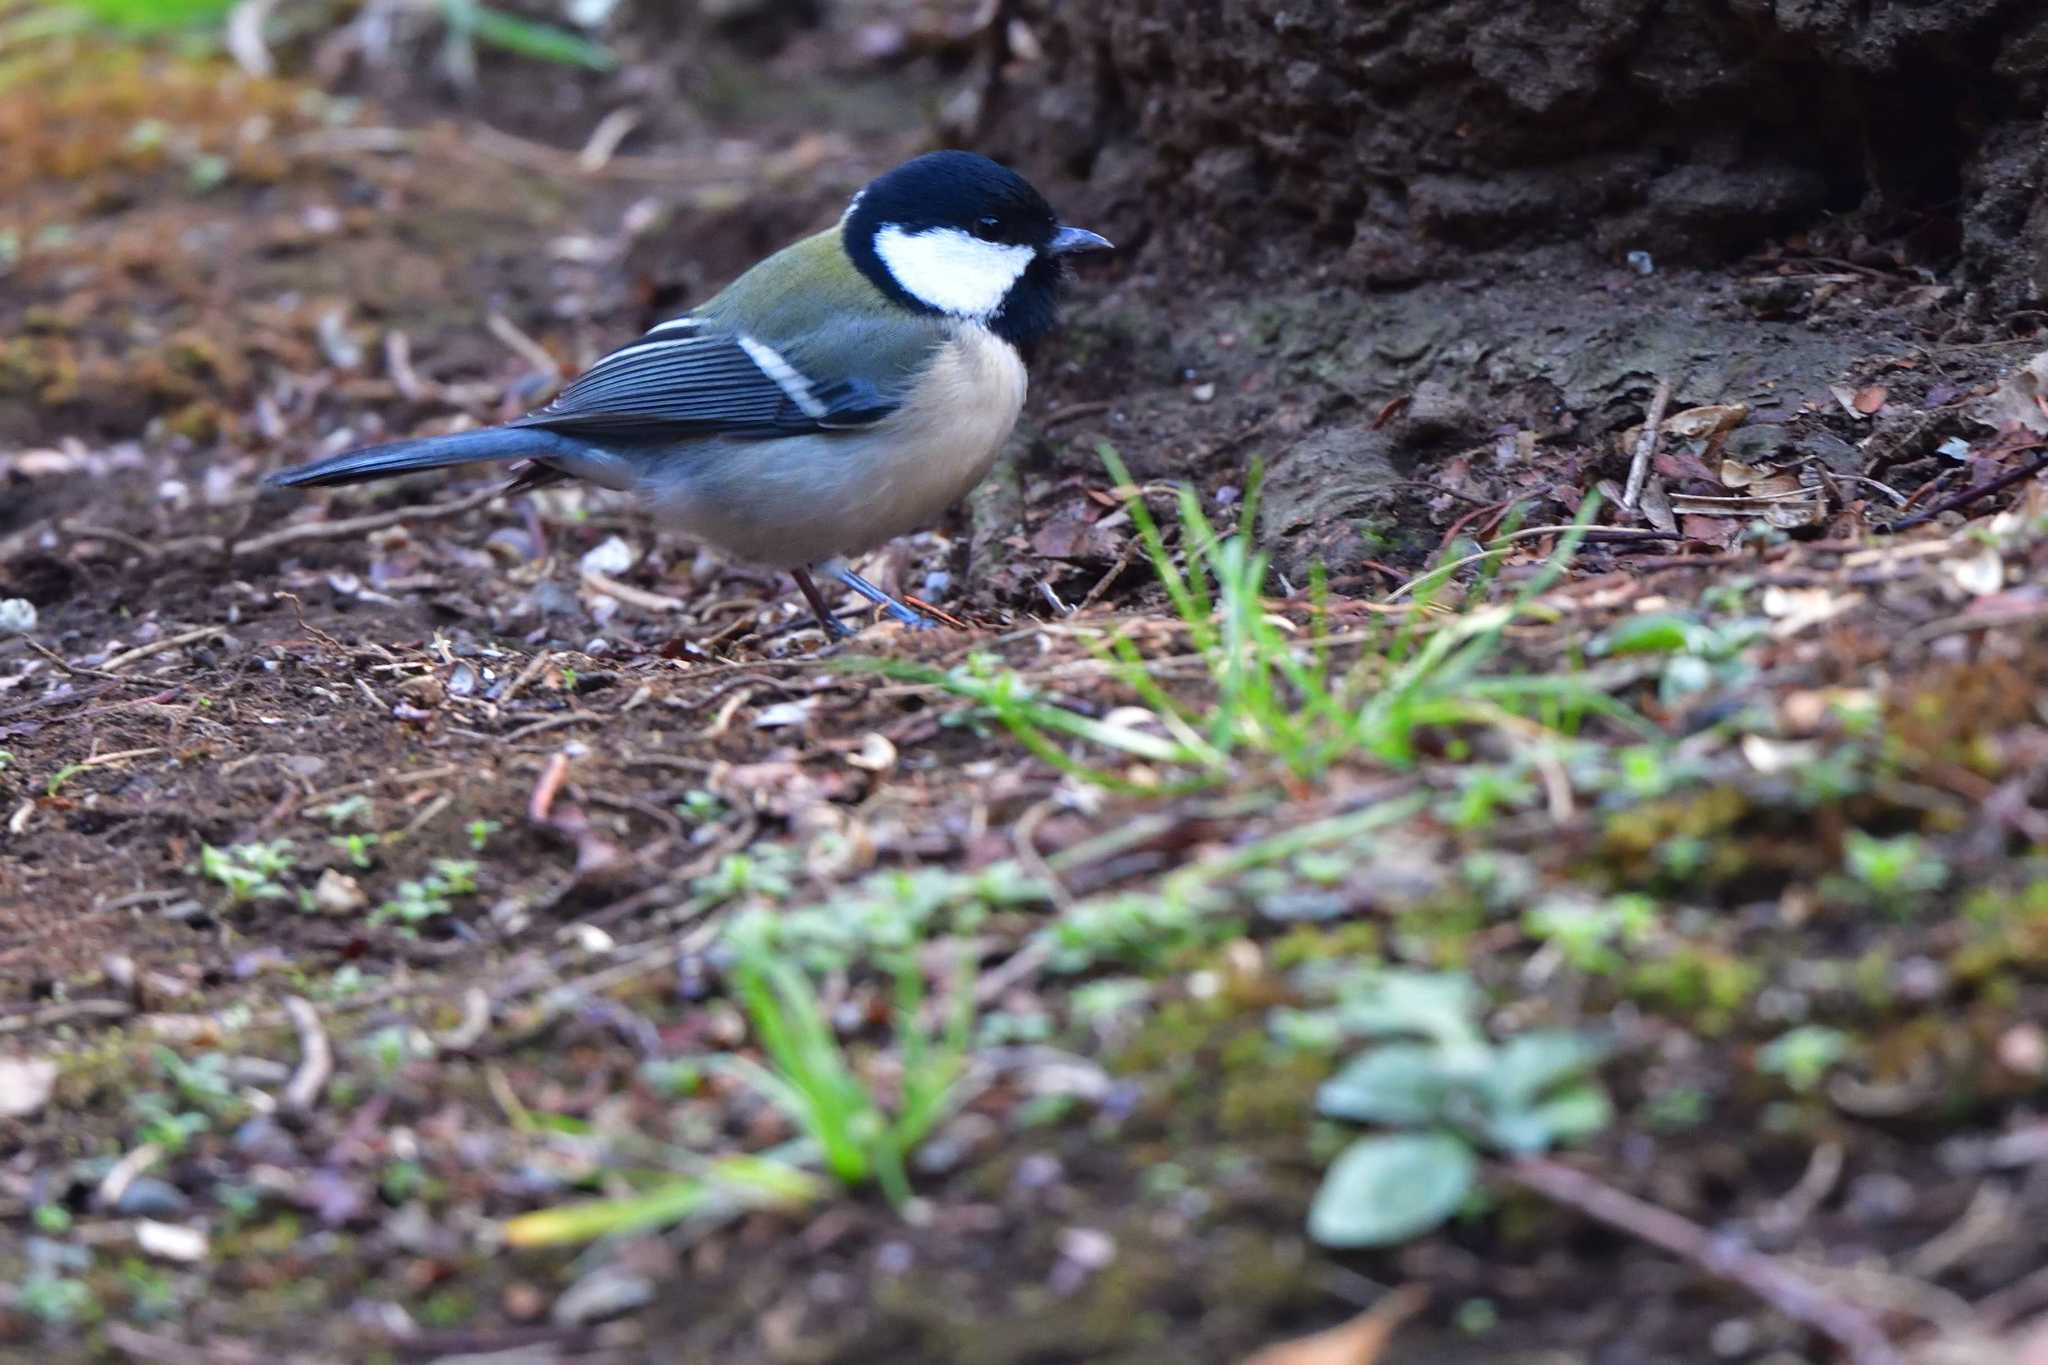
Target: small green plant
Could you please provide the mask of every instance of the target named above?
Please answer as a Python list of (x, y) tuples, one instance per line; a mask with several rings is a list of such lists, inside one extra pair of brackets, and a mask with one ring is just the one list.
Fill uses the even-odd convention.
[(202, 875), (221, 884), (226, 890), (230, 907), (246, 905), (257, 901), (288, 898), (289, 892), (279, 879), (293, 870), (297, 862), (292, 841), (280, 839), (267, 842), (234, 845), (224, 849), (208, 845), (202, 847), (199, 868)]
[(924, 986), (922, 973), (907, 954), (894, 963), (894, 1029), (900, 1070), (894, 1105), (888, 1105), (854, 1065), (831, 1028), (810, 976), (781, 958), (741, 951), (733, 976), (741, 1005), (767, 1062), (729, 1055), (708, 1059), (707, 1067), (732, 1076), (767, 1098), (815, 1144), (828, 1171), (846, 1187), (876, 1183), (899, 1210), (912, 1200), (906, 1158), (955, 1107), (966, 1075), (968, 1042), (973, 1019), (973, 993), (968, 982), (956, 982), (950, 1016), (939, 1030), (923, 1022)]
[(55, 771), (47, 780), (45, 786), (45, 794), (49, 797), (55, 798), (62, 788), (70, 779), (87, 770), (84, 764), (68, 764)]
[(693, 789), (687, 792), (675, 808), (677, 815), (696, 824), (707, 824), (716, 820), (724, 814), (727, 805), (715, 794), (705, 789)]
[(1641, 947), (1650, 941), (1658, 926), (1657, 907), (1651, 899), (1631, 892), (1599, 902), (1570, 897), (1553, 897), (1528, 910), (1522, 924), (1531, 937), (1555, 947), (1568, 965), (1590, 975), (1608, 975), (1619, 971), (1626, 964), (1621, 949)]
[(466, 834), (472, 850), (479, 853), (484, 852), (491, 837), (504, 828), (501, 823), (493, 820), (478, 818), (470, 822), (466, 827)]
[(1882, 839), (1852, 828), (1845, 836), (1844, 858), (1846, 874), (1872, 899), (1885, 906), (1903, 908), (1946, 885), (1950, 874), (1947, 864), (1917, 835), (1907, 834)]
[(1788, 1031), (1761, 1049), (1757, 1057), (1758, 1067), (1766, 1073), (1780, 1077), (1795, 1092), (1805, 1094), (1817, 1089), (1829, 1071), (1849, 1054), (1852, 1040), (1842, 1031), (1825, 1026), (1805, 1025)]
[(3, 772), (13, 765), (15, 758), (11, 752), (6, 750), (0, 750), (0, 772)]
[(1630, 618), (1594, 641), (1590, 651), (1596, 657), (1663, 656), (1664, 664), (1659, 688), (1661, 700), (1671, 706), (1717, 685), (1733, 687), (1753, 671), (1746, 660), (1751, 648), (1766, 636), (1765, 624), (1759, 620), (1736, 620), (1713, 625), (1678, 613), (1651, 613)]
[(53, 1325), (66, 1326), (95, 1319), (99, 1316), (100, 1308), (92, 1289), (85, 1281), (57, 1275), (47, 1271), (37, 1271), (27, 1276), (16, 1290), (16, 1302), (20, 1309), (31, 1318)]
[(790, 896), (799, 861), (794, 851), (780, 844), (761, 844), (749, 850), (726, 855), (712, 871), (698, 878), (692, 885), (693, 891), (711, 905), (752, 898), (778, 902)]
[(1591, 1136), (1611, 1122), (1611, 1103), (1594, 1073), (1606, 1050), (1590, 1039), (1564, 1031), (1533, 1031), (1494, 1045), (1479, 1026), (1480, 994), (1467, 977), (1374, 969), (1356, 974), (1345, 986), (1334, 1016), (1347, 1035), (1374, 1039), (1374, 1045), (1346, 1065), (1318, 1091), (1317, 1111), (1328, 1117), (1393, 1129), (1356, 1138), (1334, 1160), (1311, 1206), (1308, 1231), (1325, 1246), (1388, 1246), (1427, 1232), (1455, 1214), (1472, 1196), (1478, 1183), (1480, 1149), (1527, 1155)]
[(347, 824), (366, 821), (373, 812), (374, 804), (367, 796), (356, 794), (325, 805), (317, 809), (316, 813), (332, 827), (338, 829)]
[(1536, 799), (1536, 787), (1518, 772), (1498, 765), (1479, 765), (1459, 773), (1459, 794), (1448, 806), (1447, 814), (1452, 824), (1461, 829), (1476, 830), (1488, 828), (1502, 811), (1526, 806)]
[(451, 900), (477, 892), (478, 863), (468, 860), (438, 858), (432, 861), (430, 874), (422, 879), (401, 882), (392, 898), (384, 902), (370, 915), (373, 923), (396, 922), (409, 927), (452, 912)]
[(156, 1091), (130, 1097), (130, 1109), (136, 1120), (136, 1139), (138, 1143), (153, 1146), (172, 1156), (182, 1153), (197, 1136), (208, 1131), (213, 1124), (206, 1114), (193, 1110), (185, 1110), (175, 1107), (167, 1096)]
[(357, 832), (344, 835), (330, 836), (328, 843), (343, 853), (351, 865), (359, 869), (370, 869), (375, 863), (374, 850), (381, 841), (382, 836), (374, 833)]

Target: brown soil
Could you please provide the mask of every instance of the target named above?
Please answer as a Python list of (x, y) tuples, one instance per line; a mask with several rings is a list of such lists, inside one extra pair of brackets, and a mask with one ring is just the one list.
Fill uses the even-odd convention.
[[(34, 634), (0, 644), (0, 1048), (62, 1061), (50, 1102), (0, 1122), (0, 1281), (85, 1283), (89, 1312), (0, 1297), (0, 1358), (424, 1360), (532, 1348), (536, 1360), (1232, 1361), (1414, 1280), (1437, 1297), (1389, 1360), (1616, 1361), (1829, 1360), (1826, 1342), (1692, 1266), (1508, 1186), (1450, 1228), (1390, 1252), (1332, 1255), (1308, 1244), (1301, 1220), (1332, 1144), (1310, 1113), (1330, 1058), (1274, 1050), (1267, 1011), (1301, 1000), (1293, 966), (1360, 953), (1472, 973), (1509, 1027), (1596, 1021), (1618, 1035), (1617, 1122), (1582, 1157), (1603, 1179), (1792, 1264), (1914, 1349), (2017, 1330), (2048, 1247), (2037, 1125), (2048, 954), (2043, 494), (2023, 486), (1886, 541), (1871, 526), (2022, 465), (2034, 445), (1967, 415), (2040, 341), (1988, 306), (2020, 288), (1978, 248), (1931, 278), (1909, 250), (1845, 262), (1803, 227), (1843, 196), (1818, 133), (1767, 164), (1742, 154), (1812, 112), (1797, 78), (1822, 51), (1890, 73), (1868, 30), (1822, 26), (1770, 59), (1786, 100), (1750, 110), (1751, 84), (1697, 89), (1678, 110), (1744, 114), (1710, 183), (1630, 163), (1614, 186), (1573, 169), (1666, 102), (1577, 100), (1565, 75), (1474, 57), (1446, 84), (1423, 19), (1316, 21), (1286, 44), (1418, 63), (1373, 100), (1451, 103), (1524, 139), (1419, 147), (1398, 119), (1344, 156), (1411, 158), (1340, 205), (1296, 174), (1325, 142), (1250, 153), (1220, 133), (1285, 77), (1315, 100), (1316, 78), (1257, 50), (1171, 100), (1172, 6), (1040, 24), (1051, 72), (984, 73), (986, 35), (904, 29), (930, 54), (877, 66), (844, 21), (739, 31), (647, 80), (678, 90), (714, 64), (731, 90), (661, 116), (597, 173), (566, 152), (616, 87), (558, 77), (469, 111), (543, 142), (483, 133), (412, 82), (362, 106), (177, 60), (116, 56), (52, 87), (0, 92), (7, 231), (28, 247), (0, 279), (0, 588), (36, 606)], [(783, 582), (699, 555), (603, 497), (573, 489), (491, 501), (465, 478), (297, 499), (255, 492), (261, 473), (317, 449), (527, 408), (565, 372), (833, 212), (851, 188), (919, 143), (917, 111), (969, 90), (1058, 135), (1029, 155), (1131, 249), (1081, 281), (1009, 461), (952, 524), (876, 555), (870, 575), (935, 599), (970, 629), (916, 637), (881, 624), (828, 651)], [(1074, 785), (938, 687), (835, 668), (849, 654), (950, 668), (989, 654), (1095, 715), (1132, 699), (1091, 668), (1086, 628), (1118, 623), (1153, 657), (1191, 648), (1108, 496), (1097, 447), (1113, 443), (1141, 482), (1189, 480), (1222, 518), (1265, 471), (1258, 535), (1285, 579), (1272, 610), (1307, 631), (1312, 564), (1327, 567), (1326, 621), (1360, 632), (1431, 559), (1466, 555), (1503, 525), (1568, 522), (1587, 489), (1626, 477), (1631, 436), (1661, 383), (1672, 410), (1746, 404), (1733, 432), (1663, 440), (1651, 479), (1673, 529), (1615, 520), (1506, 646), (1515, 669), (1568, 672), (1600, 634), (1660, 606), (1719, 622), (1732, 592), (1767, 632), (1694, 695), (1643, 671), (1615, 694), (1696, 758), (1661, 791), (1576, 788), (1465, 824), (1465, 762), (1504, 758), (1506, 738), (1441, 738), (1405, 767), (1361, 757), (1309, 782), (1257, 765), (1219, 792), (1073, 797)], [(743, 1043), (703, 888), (745, 854), (792, 885), (733, 901), (840, 912), (871, 873), (998, 868), (1133, 835), (1062, 873), (1067, 896), (1156, 895), (1163, 875), (1398, 790), (1437, 801), (1389, 845), (1362, 846), (1333, 919), (1288, 919), (1305, 887), (1228, 883), (1226, 928), (1072, 974), (1033, 974), (990, 1001), (990, 1082), (917, 1169), (930, 1220), (908, 1223), (873, 1194), (590, 1250), (506, 1251), (497, 1221), (606, 1189), (680, 1148), (770, 1147), (791, 1129), (737, 1086), (676, 1087), (665, 1067)], [(149, 1132), (136, 1097), (165, 1094), (213, 1122), (149, 1168), (165, 1219), (208, 1229), (198, 1264), (144, 1258), (96, 1189)], [(1559, 970), (1522, 918), (1543, 896), (1631, 893), (1665, 907), (1666, 937), (1614, 975)], [(1946, 871), (1939, 893), (1880, 905), (1842, 883), (1846, 845), (1915, 834)], [(1683, 498), (1735, 496), (1724, 462), (1801, 472), (1817, 515), (1791, 527), (1683, 511)], [(311, 999), (337, 1052), (336, 1081), (308, 1113), (266, 1112), (305, 1047), (282, 1002)], [(1758, 1055), (1798, 1022), (1826, 1022), (1858, 1046), (1825, 1087), (1793, 1088)], [(206, 848), (290, 842), (281, 896), (238, 903), (202, 869)], [(2020, 42), (2015, 8), (1986, 4), (1929, 87), (1953, 118), (1968, 67)], [(475, 885), (415, 924), (370, 914), (447, 857), (476, 862)], [(994, 970), (1056, 910), (998, 903), (957, 937)], [(1736, 42), (1619, 15), (1604, 65)], [(606, 1277), (656, 1290), (604, 1323), (553, 1322), (550, 1305)], [(887, 989), (859, 970), (828, 983), (842, 1030), (874, 1036)], [(181, 1100), (169, 1056), (225, 1068), (237, 1099)], [(616, 535), (634, 552), (618, 593), (585, 579), (581, 558)], [(1140, 1010), (1083, 1018), (1082, 987), (1143, 979)], [(1853, 749), (1869, 767), (1842, 792), (1800, 772)], [(464, 507), (351, 530), (344, 519), (469, 498)], [(1555, 537), (1520, 542), (1505, 581), (1531, 578)], [(1878, 740), (1829, 708), (1867, 691)], [(1256, 259), (1242, 249), (1274, 215), (1297, 220)], [(1615, 255), (1653, 242), (1651, 275)], [(1641, 87), (1678, 89), (1672, 56)]]

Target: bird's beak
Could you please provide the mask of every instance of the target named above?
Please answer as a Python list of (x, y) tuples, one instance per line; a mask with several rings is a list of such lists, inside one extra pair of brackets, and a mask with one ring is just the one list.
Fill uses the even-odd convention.
[(1114, 250), (1113, 244), (1101, 235), (1088, 230), (1070, 226), (1061, 226), (1052, 237), (1048, 249), (1053, 255), (1061, 255), (1101, 250)]

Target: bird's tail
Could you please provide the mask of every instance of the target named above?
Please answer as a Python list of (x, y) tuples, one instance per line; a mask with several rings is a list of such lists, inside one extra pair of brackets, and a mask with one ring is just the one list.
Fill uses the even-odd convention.
[(566, 453), (562, 437), (540, 428), (494, 427), (371, 446), (278, 471), (268, 476), (265, 482), (276, 487), (332, 486), (374, 480), (408, 473), (469, 464), (540, 458)]

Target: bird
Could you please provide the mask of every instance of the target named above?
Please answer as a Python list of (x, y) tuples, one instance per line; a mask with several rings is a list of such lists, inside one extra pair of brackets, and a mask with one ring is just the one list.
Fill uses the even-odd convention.
[(832, 613), (811, 575), (815, 568), (914, 630), (937, 624), (852, 571), (846, 561), (936, 519), (987, 475), (1015, 425), (1027, 393), (1027, 363), (1056, 326), (1058, 298), (1076, 254), (1114, 249), (1105, 236), (1063, 223), (1043, 195), (1015, 171), (976, 153), (948, 149), (916, 157), (871, 181), (854, 196), (835, 225), (767, 256), (710, 299), (604, 355), (543, 406), (501, 425), (374, 445), (273, 472), (265, 482), (287, 488), (339, 485), (467, 465), (524, 462), (508, 493), (575, 478), (626, 493), (661, 523), (740, 559), (788, 571), (830, 640), (854, 633)]

